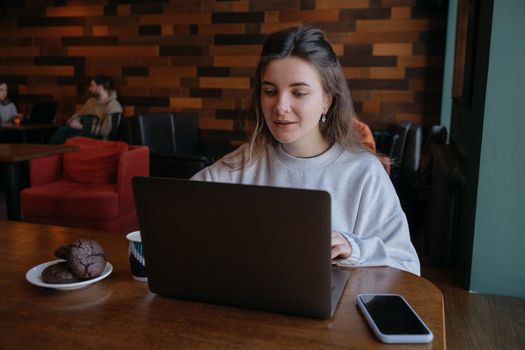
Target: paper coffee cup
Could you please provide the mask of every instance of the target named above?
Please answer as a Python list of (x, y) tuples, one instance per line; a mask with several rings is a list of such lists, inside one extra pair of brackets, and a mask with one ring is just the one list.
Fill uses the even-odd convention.
[(135, 280), (142, 281), (147, 281), (146, 266), (143, 250), (143, 245), (141, 240), (140, 231), (134, 231), (126, 235), (126, 237), (129, 241), (128, 252), (131, 270), (132, 276)]

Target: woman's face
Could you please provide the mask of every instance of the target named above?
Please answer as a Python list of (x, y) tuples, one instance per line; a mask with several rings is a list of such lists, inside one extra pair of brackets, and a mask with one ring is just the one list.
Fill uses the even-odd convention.
[(271, 61), (262, 74), (261, 81), (261, 104), (265, 121), (273, 136), (284, 148), (288, 153), (297, 157), (309, 157), (317, 155), (325, 151), (329, 145), (322, 135), (319, 128), (319, 122), (322, 114), (328, 110), (332, 99), (323, 89), (320, 76), (315, 67), (308, 62), (298, 57), (288, 57)]
[(7, 85), (4, 83), (2, 84), (0, 84), (0, 101), (4, 101), (7, 97), (8, 91)]

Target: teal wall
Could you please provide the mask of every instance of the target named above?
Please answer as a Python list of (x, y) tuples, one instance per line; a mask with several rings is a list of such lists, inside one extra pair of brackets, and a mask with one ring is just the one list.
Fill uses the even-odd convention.
[(509, 0), (507, 1), (494, 1), (493, 7), (489, 59), (480, 156), (470, 281), (470, 289), (477, 292), (525, 297), (525, 97), (525, 0)]
[(450, 0), (448, 6), (447, 24), (446, 45), (444, 63), (443, 88), (441, 108), (440, 125), (445, 126), (447, 130), (450, 130), (450, 124), (452, 108), (452, 98), (451, 100), (452, 93), (453, 73), (455, 42), (456, 23), (457, 13), (457, 0)]

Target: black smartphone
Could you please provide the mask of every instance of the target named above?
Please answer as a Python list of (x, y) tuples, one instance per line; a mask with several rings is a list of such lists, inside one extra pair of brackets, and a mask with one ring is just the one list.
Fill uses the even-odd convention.
[(388, 343), (430, 343), (433, 339), (433, 335), (428, 327), (408, 303), (401, 295), (393, 294), (360, 294), (357, 298), (357, 303), (377, 337), (383, 342)]

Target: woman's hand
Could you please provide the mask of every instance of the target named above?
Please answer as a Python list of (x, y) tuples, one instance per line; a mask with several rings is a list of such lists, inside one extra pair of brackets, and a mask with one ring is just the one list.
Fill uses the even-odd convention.
[(331, 231), (331, 253), (332, 263), (335, 264), (337, 259), (346, 258), (350, 256), (352, 250), (350, 245), (341, 233), (337, 231)]

